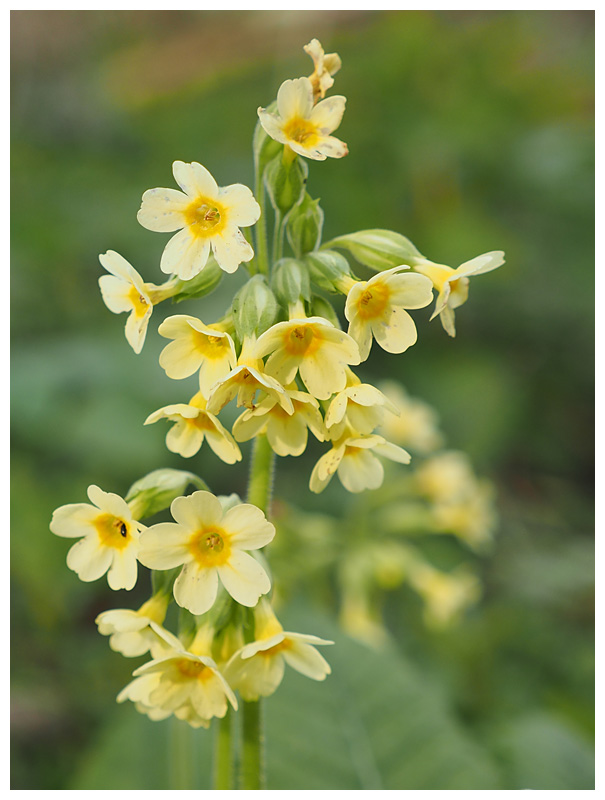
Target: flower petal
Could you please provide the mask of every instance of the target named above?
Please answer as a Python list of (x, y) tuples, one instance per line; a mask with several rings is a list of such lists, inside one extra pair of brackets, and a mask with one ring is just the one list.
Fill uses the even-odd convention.
[(108, 583), (111, 589), (116, 590), (122, 589), (131, 590), (136, 583), (137, 577), (137, 566), (136, 547), (131, 546), (122, 551), (114, 550), (112, 565), (107, 574)]
[(410, 315), (402, 307), (395, 307), (391, 309), (391, 313), (387, 323), (380, 321), (372, 323), (371, 328), (377, 343), (386, 351), (392, 353), (401, 353), (405, 351), (417, 341), (417, 332), (415, 324)]
[(181, 280), (189, 280), (201, 272), (207, 262), (210, 250), (210, 242), (206, 239), (193, 237), (188, 228), (184, 228), (169, 240), (162, 254), (160, 262), (160, 269), (166, 274), (176, 274)]
[(174, 596), (178, 605), (188, 610), (193, 614), (203, 614), (211, 608), (216, 598), (218, 587), (218, 576), (215, 568), (200, 568), (198, 564), (194, 562), (187, 563), (174, 583)]
[(188, 163), (176, 160), (172, 165), (174, 178), (184, 192), (191, 198), (196, 198), (201, 195), (214, 199), (218, 198), (219, 188), (215, 180), (211, 174), (207, 169), (197, 162)]
[(316, 125), (320, 129), (323, 134), (330, 134), (340, 125), (345, 109), (346, 101), (346, 97), (337, 95), (325, 99), (318, 102), (312, 110), (310, 117), (310, 121)]
[(189, 197), (181, 192), (167, 188), (154, 188), (143, 193), (141, 206), (137, 214), (137, 219), (142, 226), (149, 230), (159, 232), (170, 232), (178, 230), (186, 224), (183, 211), (191, 201)]
[(369, 489), (376, 489), (382, 484), (384, 476), (384, 469), (379, 460), (370, 452), (366, 450), (359, 450), (353, 453), (349, 452), (345, 454), (338, 468), (338, 475), (343, 486), (350, 492), (357, 493)]
[(91, 529), (94, 525), (94, 522), (99, 515), (99, 509), (84, 503), (78, 503), (76, 504), (68, 504), (60, 507), (54, 511), (50, 525), (50, 530), (56, 535), (67, 538), (76, 538), (86, 536), (92, 532)]
[(318, 681), (322, 681), (331, 673), (331, 669), (328, 663), (323, 657), (312, 645), (291, 639), (286, 634), (286, 642), (289, 642), (290, 646), (283, 650), (283, 656), (287, 664), (305, 676)]
[(67, 554), (67, 566), (75, 572), (82, 581), (87, 582), (97, 580), (110, 568), (114, 549), (102, 546), (96, 532), (74, 544)]
[(223, 519), (222, 525), (230, 535), (230, 540), (238, 549), (251, 550), (260, 548), (272, 541), (275, 535), (275, 528), (266, 518), (263, 512), (252, 504), (244, 503), (235, 506), (227, 511)]
[(140, 535), (138, 559), (143, 565), (151, 569), (171, 569), (179, 566), (189, 560), (190, 554), (187, 545), (189, 538), (189, 533), (176, 523), (165, 522), (150, 526)]
[(171, 505), (171, 513), (175, 521), (188, 531), (196, 531), (202, 524), (211, 526), (220, 524), (223, 514), (222, 507), (217, 497), (208, 491), (197, 491), (190, 495), (176, 498)]
[(254, 257), (254, 253), (253, 249), (239, 229), (234, 227), (229, 227), (219, 236), (212, 238), (212, 248), (214, 256), (220, 268), (227, 273), (232, 273), (236, 271), (240, 263), (249, 261)]
[(252, 192), (247, 186), (240, 184), (234, 184), (227, 187), (221, 188), (219, 194), (219, 199), (228, 209), (228, 215), (229, 221), (240, 227), (245, 227), (253, 225), (260, 219), (261, 209)]
[(224, 587), (234, 600), (242, 605), (249, 607), (255, 606), (260, 596), (270, 591), (271, 585), (269, 578), (261, 564), (248, 554), (239, 550), (234, 550), (231, 555), (227, 564), (217, 567), (217, 572)]
[(285, 122), (291, 119), (301, 117), (299, 118), (308, 119), (313, 109), (313, 86), (308, 78), (303, 77), (297, 79), (284, 81), (279, 88), (277, 95), (277, 106), (279, 114)]

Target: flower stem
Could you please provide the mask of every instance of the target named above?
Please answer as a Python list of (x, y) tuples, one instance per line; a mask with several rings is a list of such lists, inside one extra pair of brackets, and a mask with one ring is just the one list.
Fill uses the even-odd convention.
[(259, 219), (254, 228), (256, 235), (256, 247), (255, 260), (258, 270), (261, 274), (268, 275), (269, 271), (268, 252), (268, 245), (266, 221), (266, 197), (263, 176), (263, 172), (258, 163), (255, 163), (255, 196), (261, 208), (261, 214)]
[(263, 707), (262, 700), (250, 702), (244, 701), (242, 705), (243, 723), (243, 735), (240, 783), (240, 788), (246, 790), (258, 790), (266, 788), (265, 780)]
[(280, 212), (276, 210), (275, 215), (275, 219), (273, 243), (273, 264), (276, 264), (281, 259), (283, 255), (285, 220), (284, 216)]
[(255, 505), (268, 515), (271, 498), (274, 463), (274, 453), (265, 434), (256, 436), (254, 443), (248, 488), (247, 502)]
[(217, 790), (229, 790), (235, 788), (233, 778), (232, 723), (232, 713), (230, 705), (226, 714), (222, 719), (217, 719), (215, 723), (217, 727), (214, 743), (213, 788)]

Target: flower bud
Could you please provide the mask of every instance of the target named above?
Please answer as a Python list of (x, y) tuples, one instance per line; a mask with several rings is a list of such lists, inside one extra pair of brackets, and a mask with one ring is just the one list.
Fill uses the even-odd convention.
[(187, 299), (201, 297), (210, 294), (219, 284), (225, 272), (220, 268), (212, 253), (209, 257), (205, 267), (196, 275), (191, 279), (186, 281), (178, 279), (175, 286), (175, 291), (173, 297), (173, 302), (180, 302)]
[(305, 255), (303, 260), (309, 267), (311, 279), (321, 288), (331, 292), (337, 291), (338, 285), (344, 280), (352, 280), (353, 278), (347, 259), (338, 252), (330, 250), (322, 250)]
[(305, 189), (308, 172), (308, 165), (302, 160), (297, 158), (287, 164), (280, 154), (268, 163), (264, 172), (264, 178), (271, 202), (275, 209), (283, 215), (287, 213), (300, 201)]
[(337, 328), (341, 329), (341, 323), (336, 311), (330, 302), (320, 295), (313, 295), (311, 302), (311, 316), (319, 316), (325, 318)]
[(326, 246), (347, 249), (359, 263), (377, 271), (381, 271), (405, 264), (413, 266), (417, 259), (423, 259), (422, 255), (408, 238), (395, 232), (382, 229), (372, 229), (357, 232), (338, 237), (329, 242)]
[(276, 296), (282, 304), (287, 306), (298, 302), (301, 298), (307, 301), (310, 299), (310, 282), (308, 268), (304, 263), (292, 258), (283, 258), (275, 265), (273, 275), (271, 280), (271, 284)]
[(316, 250), (320, 245), (324, 218), (324, 213), (319, 204), (319, 200), (314, 200), (305, 192), (302, 200), (299, 205), (293, 208), (288, 216), (287, 231), (288, 240), (295, 254), (299, 257), (308, 252)]
[(134, 518), (138, 520), (152, 516), (169, 507), (174, 499), (185, 494), (187, 486), (191, 484), (202, 490), (209, 490), (205, 482), (195, 474), (187, 471), (166, 468), (153, 471), (133, 484), (130, 488), (125, 498), (131, 509)]
[(245, 338), (256, 337), (269, 328), (274, 322), (280, 309), (275, 296), (263, 275), (257, 274), (250, 279), (235, 295), (232, 305), (233, 322), (237, 336), (242, 342)]

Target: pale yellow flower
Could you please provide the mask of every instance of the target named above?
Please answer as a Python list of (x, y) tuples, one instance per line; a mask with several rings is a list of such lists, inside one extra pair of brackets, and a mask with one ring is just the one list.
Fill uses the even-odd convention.
[(348, 332), (358, 344), (362, 361), (368, 358), (373, 337), (381, 348), (391, 353), (402, 353), (417, 341), (416, 327), (412, 318), (405, 309), (415, 309), (427, 306), (432, 301), (432, 285), (430, 280), (424, 276), (410, 272), (408, 267), (400, 266), (376, 274), (367, 281), (355, 281), (345, 278), (342, 289), (348, 292), (345, 307), (345, 315), (349, 322)]
[(199, 370), (200, 390), (206, 398), (216, 382), (227, 375), (237, 362), (235, 347), (231, 336), (217, 324), (207, 325), (195, 317), (186, 315), (174, 315), (165, 319), (158, 328), (159, 335), (172, 340), (162, 351), (159, 358), (159, 363), (170, 378), (178, 380), (188, 377)]
[(81, 539), (67, 553), (67, 565), (85, 582), (95, 581), (107, 572), (108, 585), (114, 590), (134, 588), (137, 578), (137, 559), (140, 530), (144, 527), (132, 517), (131, 510), (126, 502), (116, 494), (105, 492), (95, 485), (90, 485), (87, 492), (89, 498), (94, 505), (82, 503), (64, 505), (54, 511), (50, 525), (51, 531), (60, 537)]
[(109, 644), (111, 649), (128, 657), (134, 657), (139, 656), (151, 650), (153, 655), (162, 651), (165, 647), (165, 642), (150, 625), (153, 622), (159, 625), (163, 623), (169, 602), (168, 595), (159, 593), (153, 596), (137, 610), (125, 609), (114, 609), (103, 612), (97, 616), (96, 621), (100, 635), (109, 636)]
[(237, 397), (237, 407), (244, 406), (250, 409), (255, 408), (255, 399), (258, 392), (262, 400), (265, 395), (272, 397), (290, 415), (294, 409), (291, 400), (282, 384), (273, 377), (266, 373), (262, 359), (257, 356), (255, 340), (246, 338), (243, 343), (237, 366), (215, 384), (208, 398), (207, 409), (210, 413), (217, 414), (228, 403)]
[(405, 450), (387, 441), (381, 436), (376, 435), (362, 436), (348, 429), (340, 439), (333, 442), (332, 449), (323, 455), (316, 464), (311, 475), (309, 487), (312, 492), (319, 493), (325, 489), (336, 472), (345, 489), (354, 493), (377, 488), (382, 484), (384, 477), (384, 468), (374, 453), (400, 463), (409, 464), (410, 456)]
[(262, 565), (245, 551), (260, 549), (272, 540), (275, 534), (275, 527), (267, 521), (262, 511), (252, 504), (238, 504), (224, 513), (220, 501), (209, 492), (198, 491), (188, 496), (176, 498), (170, 507), (175, 523), (159, 523), (147, 529), (141, 538), (139, 561), (151, 569), (171, 569), (184, 565), (174, 584), (174, 596), (178, 604), (197, 615), (203, 614), (211, 608), (217, 596), (219, 580), (236, 602), (250, 607), (255, 605), (259, 597), (271, 589), (270, 581)]
[(324, 98), (327, 91), (333, 86), (334, 80), (332, 76), (338, 72), (342, 65), (342, 61), (337, 53), (325, 54), (323, 48), (318, 40), (314, 37), (303, 49), (312, 59), (314, 63), (314, 71), (309, 77), (313, 89), (314, 101)]
[(347, 425), (358, 433), (364, 435), (371, 434), (383, 421), (385, 414), (385, 410), (395, 415), (399, 413), (397, 407), (378, 389), (370, 384), (362, 384), (359, 379), (351, 370), (347, 370), (348, 379), (346, 388), (334, 396), (331, 401), (325, 417), (325, 423), (330, 439), (335, 440), (341, 437)]
[(437, 454), (425, 460), (415, 472), (415, 481), (420, 493), (433, 502), (450, 502), (469, 497), (474, 494), (477, 486), (477, 481), (469, 459), (465, 453), (458, 451), (447, 451)]
[[(221, 718), (225, 716), (229, 702), (237, 710), (237, 701), (233, 692), (211, 657), (204, 653), (198, 653), (194, 642), (187, 650), (179, 640), (166, 631), (161, 632), (170, 647), (160, 658), (156, 658), (135, 670), (133, 674), (134, 680), (123, 689), (118, 696), (118, 702), (129, 700), (135, 703), (137, 710), (155, 720), (166, 718), (172, 714), (194, 727), (208, 727), (210, 720), (215, 717)], [(152, 623), (152, 627), (160, 634), (159, 627)]]
[(256, 345), (256, 354), (261, 357), (271, 353), (265, 367), (267, 373), (285, 385), (291, 384), (298, 372), (303, 383), (311, 395), (320, 400), (328, 399), (334, 392), (340, 391), (345, 387), (347, 379), (346, 365), (359, 363), (359, 352), (356, 342), (349, 336), (322, 317), (306, 317), (301, 316), (274, 325), (260, 336)]
[(436, 628), (443, 628), (456, 621), (467, 608), (477, 602), (480, 596), (480, 585), (477, 577), (463, 567), (451, 573), (440, 572), (427, 564), (423, 564), (411, 572), (409, 582), (425, 601), (424, 619), (427, 625)]
[(443, 327), (450, 336), (455, 337), (455, 317), (454, 310), (466, 302), (469, 288), (469, 278), (475, 275), (484, 274), (497, 268), (504, 263), (504, 251), (493, 251), (476, 257), (469, 261), (465, 262), (455, 269), (445, 265), (437, 264), (425, 259), (415, 259), (413, 269), (429, 278), (438, 294), (431, 320), (439, 314)]
[(175, 274), (183, 280), (190, 280), (206, 266), (211, 249), (220, 268), (230, 274), (237, 269), (240, 263), (250, 261), (255, 253), (239, 228), (254, 225), (259, 219), (261, 210), (250, 189), (238, 183), (220, 189), (208, 170), (197, 162), (186, 163), (176, 160), (173, 164), (173, 176), (183, 191), (166, 188), (156, 188), (148, 190), (143, 194), (141, 207), (137, 216), (141, 225), (150, 230), (161, 232), (179, 231), (168, 243), (161, 257), (160, 268), (166, 274)]
[(232, 688), (239, 692), (244, 700), (251, 701), (273, 694), (281, 682), (284, 674), (286, 664), (307, 677), (317, 681), (323, 681), (331, 671), (330, 666), (314, 646), (334, 643), (315, 636), (284, 631), (267, 601), (261, 600), (254, 610), (255, 628), (255, 640), (238, 650), (225, 667), (225, 677)]
[(98, 257), (102, 265), (110, 274), (99, 277), (99, 285), (104, 303), (113, 313), (129, 313), (125, 328), (126, 339), (136, 354), (141, 352), (145, 339), (148, 325), (153, 309), (153, 304), (149, 290), (157, 288), (150, 284), (146, 284), (136, 270), (118, 253), (110, 250)]
[(324, 160), (328, 157), (340, 158), (349, 154), (346, 143), (330, 135), (340, 124), (345, 108), (346, 98), (342, 96), (333, 96), (320, 101), (314, 106), (314, 88), (309, 78), (304, 77), (292, 80), (287, 80), (281, 85), (277, 95), (277, 115), (262, 108), (258, 108), (258, 115), (262, 126), (270, 137), (290, 148), (294, 153), (316, 160)]
[(398, 414), (387, 415), (377, 431), (388, 440), (400, 445), (410, 450), (424, 455), (432, 452), (443, 444), (443, 437), (438, 428), (438, 418), (436, 413), (429, 405), (418, 399), (410, 397), (401, 385), (394, 381), (384, 381), (379, 384), (381, 390), (398, 410)]
[(231, 464), (241, 460), (242, 456), (239, 448), (232, 435), (225, 429), (216, 416), (206, 411), (206, 401), (202, 393), (197, 393), (187, 404), (179, 403), (166, 406), (150, 414), (144, 424), (152, 424), (163, 418), (174, 422), (166, 437), (166, 446), (172, 452), (180, 454), (183, 458), (189, 458), (197, 453), (205, 439), (218, 457), (226, 463)]
[(278, 456), (297, 456), (302, 454), (307, 447), (308, 431), (309, 429), (319, 441), (324, 441), (326, 437), (325, 428), (318, 401), (311, 395), (297, 390), (296, 384), (286, 388), (286, 392), (292, 402), (294, 410), (292, 414), (288, 414), (273, 397), (267, 397), (253, 409), (246, 409), (235, 422), (232, 429), (234, 438), (240, 442), (248, 441), (259, 434), (266, 434), (269, 444)]
[(431, 508), (435, 526), (440, 530), (453, 534), (474, 549), (480, 550), (492, 541), (497, 522), (494, 506), (494, 491), (492, 485), (488, 482), (478, 481), (473, 490), (466, 495), (437, 503)]

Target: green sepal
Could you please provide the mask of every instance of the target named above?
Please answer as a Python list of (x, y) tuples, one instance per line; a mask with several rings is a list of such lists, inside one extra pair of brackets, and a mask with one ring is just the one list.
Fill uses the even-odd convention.
[(333, 292), (337, 291), (337, 284), (344, 278), (353, 278), (349, 264), (344, 255), (332, 250), (323, 249), (312, 253), (307, 253), (303, 259), (304, 263), (308, 265), (310, 272), (311, 280), (321, 288), (329, 292)]
[(171, 595), (173, 590), (174, 583), (183, 568), (180, 566), (176, 568), (168, 570), (152, 570), (151, 574), (152, 590), (154, 595), (158, 594)]
[(168, 468), (153, 471), (133, 484), (130, 488), (125, 499), (128, 503), (135, 518), (139, 520), (150, 517), (169, 507), (174, 499), (185, 494), (187, 488), (191, 483), (198, 489), (210, 491), (206, 483), (194, 473)]
[(238, 338), (242, 343), (245, 338), (258, 336), (273, 324), (279, 311), (279, 305), (275, 296), (263, 275), (257, 274), (248, 280), (235, 296), (232, 303), (232, 316), (235, 329)]
[(224, 271), (220, 267), (211, 253), (204, 268), (196, 276), (191, 279), (186, 281), (180, 279), (176, 284), (176, 290), (172, 298), (173, 302), (178, 303), (184, 300), (201, 297), (210, 294), (220, 283), (224, 275)]
[(286, 164), (281, 154), (271, 160), (266, 166), (264, 172), (264, 180), (270, 200), (275, 210), (284, 216), (300, 202), (305, 191), (308, 173), (308, 166), (306, 162), (297, 158)]
[(325, 298), (320, 295), (313, 295), (311, 302), (311, 308), (310, 312), (311, 316), (319, 316), (325, 318), (337, 328), (341, 329), (341, 323), (338, 314), (330, 302)]
[(290, 211), (287, 222), (287, 234), (288, 240), (296, 257), (300, 257), (306, 253), (316, 250), (320, 245), (324, 220), (324, 213), (319, 204), (319, 199), (313, 200), (306, 191), (301, 202)]
[(275, 264), (271, 281), (272, 288), (279, 301), (286, 306), (296, 303), (302, 299), (309, 301), (311, 294), (309, 271), (307, 266), (297, 259), (285, 258)]
[(413, 266), (417, 259), (423, 259), (422, 255), (409, 239), (398, 233), (383, 229), (369, 229), (334, 238), (326, 244), (326, 248), (336, 247), (348, 250), (359, 263), (377, 271), (381, 271), (405, 264)]

